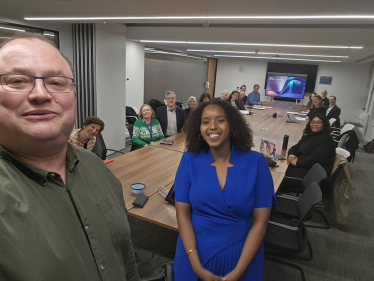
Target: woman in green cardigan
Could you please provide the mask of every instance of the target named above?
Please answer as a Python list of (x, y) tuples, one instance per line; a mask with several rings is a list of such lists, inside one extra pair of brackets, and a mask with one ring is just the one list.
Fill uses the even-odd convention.
[(164, 136), (160, 124), (158, 120), (154, 119), (155, 114), (152, 108), (149, 105), (145, 104), (141, 106), (139, 113), (139, 120), (136, 121), (134, 125), (133, 130), (132, 142), (140, 147), (148, 146), (151, 143), (156, 142), (164, 138)]

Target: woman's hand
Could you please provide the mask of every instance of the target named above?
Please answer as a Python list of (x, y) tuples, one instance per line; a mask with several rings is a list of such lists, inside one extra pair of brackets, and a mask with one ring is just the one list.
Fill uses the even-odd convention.
[(203, 281), (223, 281), (226, 280), (222, 277), (214, 275), (213, 273), (205, 269), (204, 269), (198, 274), (197, 274), (199, 278)]
[(298, 159), (295, 155), (289, 155), (287, 159), (287, 162), (292, 165), (296, 166), (296, 163)]
[(225, 276), (223, 278), (224, 281), (237, 281), (240, 277), (240, 275), (239, 277), (237, 273), (236, 275), (235, 269), (229, 273)]

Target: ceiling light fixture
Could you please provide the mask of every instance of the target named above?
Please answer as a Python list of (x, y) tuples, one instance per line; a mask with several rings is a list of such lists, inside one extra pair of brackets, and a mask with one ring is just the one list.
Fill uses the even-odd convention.
[(155, 50), (145, 50), (145, 52), (149, 53), (166, 54), (175, 55), (185, 57), (201, 59), (205, 59), (201, 57), (192, 56), (187, 54), (181, 53), (170, 52), (162, 51), (154, 49)]
[(0, 27), (0, 29), (10, 30), (14, 31), (25, 32), (25, 30), (17, 29), (14, 28)]
[(256, 43), (243, 43), (221, 42), (206, 42), (184, 41), (177, 41), (155, 40), (139, 40), (140, 42), (147, 43), (152, 43), (173, 44), (186, 44), (207, 45), (221, 45), (242, 46), (261, 46), (282, 47), (289, 47), (310, 48), (327, 48), (348, 49), (363, 49), (363, 47), (359, 46), (341, 46), (319, 45), (309, 45), (287, 44), (278, 44)]
[(234, 19), (260, 20), (262, 19), (267, 20), (277, 20), (300, 19), (332, 19), (330, 20), (339, 19), (374, 19), (374, 15), (301, 15), (287, 16), (267, 15), (262, 16), (152, 16), (130, 17), (26, 17), (23, 19), (32, 21), (35, 20), (44, 21), (49, 20), (47, 21), (86, 20), (197, 20), (204, 19), (202, 20), (221, 19), (229, 19), (236, 20)]
[(248, 54), (253, 54), (272, 55), (277, 55), (296, 56), (301, 56), (318, 57), (322, 57), (341, 58), (349, 58), (349, 56), (341, 56), (335, 55), (337, 56), (331, 55), (319, 55), (303, 54), (299, 54), (279, 53), (274, 53), (260, 52), (256, 52), (248, 51), (250, 52), (244, 51), (234, 51), (214, 50), (200, 50), (192, 49), (188, 49), (185, 51), (194, 52), (205, 52), (224, 53), (229, 53)]
[(213, 55), (216, 57), (220, 57), (237, 58), (247, 58), (264, 59), (269, 59), (284, 60), (288, 60), (305, 61), (323, 62), (334, 62), (332, 63), (342, 62), (340, 61), (322, 60), (318, 60), (304, 59), (286, 58), (270, 57), (265, 57), (247, 56), (235, 56), (217, 55)]

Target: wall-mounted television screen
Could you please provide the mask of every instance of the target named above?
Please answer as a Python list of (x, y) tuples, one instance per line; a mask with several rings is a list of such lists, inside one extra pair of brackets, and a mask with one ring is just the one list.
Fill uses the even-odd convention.
[(267, 75), (266, 88), (265, 95), (267, 96), (284, 98), (303, 99), (304, 97), (305, 87), (307, 78), (307, 74), (300, 74), (278, 73), (269, 72)]

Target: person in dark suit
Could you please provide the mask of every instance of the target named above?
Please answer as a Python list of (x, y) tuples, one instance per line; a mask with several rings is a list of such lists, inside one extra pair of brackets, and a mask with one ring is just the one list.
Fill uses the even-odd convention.
[(329, 103), (330, 105), (327, 110), (326, 115), (328, 120), (332, 119), (330, 118), (335, 118), (336, 120), (334, 124), (334, 127), (340, 128), (340, 119), (339, 117), (341, 113), (341, 109), (336, 105), (336, 97), (334, 96), (330, 96), (329, 99)]
[(168, 106), (164, 106), (157, 109), (156, 118), (159, 122), (161, 126), (163, 133), (166, 137), (171, 136), (177, 134), (181, 131), (185, 121), (185, 114), (184, 110), (176, 105), (176, 94), (171, 91), (167, 91), (165, 95), (165, 99)]
[(327, 91), (325, 88), (321, 93), (323, 103), (326, 108), (330, 107), (329, 106), (329, 99), (327, 97)]

